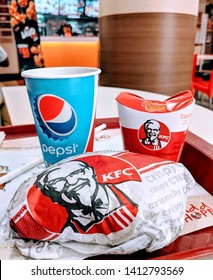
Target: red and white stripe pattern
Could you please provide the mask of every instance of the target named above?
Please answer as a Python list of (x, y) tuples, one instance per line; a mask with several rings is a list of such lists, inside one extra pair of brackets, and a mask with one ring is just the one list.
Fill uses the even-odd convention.
[(52, 240), (56, 238), (59, 234), (49, 232), (49, 231), (44, 228), (44, 227), (37, 223), (28, 210), (26, 205), (23, 205), (20, 209), (16, 214), (11, 220), (11, 225), (15, 230), (21, 238), (25, 238), (32, 239), (36, 238), (38, 240)]

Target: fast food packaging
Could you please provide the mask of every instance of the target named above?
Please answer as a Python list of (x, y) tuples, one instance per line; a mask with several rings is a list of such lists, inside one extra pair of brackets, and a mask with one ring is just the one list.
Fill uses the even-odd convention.
[(39, 141), (46, 167), (67, 157), (93, 151), (94, 139), (94, 124), (96, 107), (98, 76), (101, 71), (100, 69), (91, 67), (46, 67), (27, 70), (20, 74), (24, 77), (27, 91)]
[(191, 92), (192, 91), (185, 91), (172, 96), (164, 101), (154, 100), (148, 100), (140, 96), (127, 92), (121, 92), (117, 97), (118, 112), (123, 140), (124, 149), (134, 152), (160, 157), (178, 162), (184, 145), (185, 138), (189, 125), (195, 101)]
[[(190, 173), (182, 164), (160, 158), (125, 151), (119, 152), (103, 151), (105, 152), (88, 153), (62, 160), (22, 183), (11, 201), (8, 210), (10, 233), (16, 241), (16, 246), (24, 256), (38, 259), (47, 258), (83, 258), (94, 255), (105, 254), (129, 254), (144, 249), (148, 252), (152, 252), (169, 244), (178, 237), (183, 229), (188, 192), (193, 188), (196, 183)], [(67, 254), (68, 247), (72, 253)]]

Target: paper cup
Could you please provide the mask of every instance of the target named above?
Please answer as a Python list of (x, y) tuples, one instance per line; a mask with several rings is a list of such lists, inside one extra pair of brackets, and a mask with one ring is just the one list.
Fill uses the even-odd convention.
[(126, 92), (121, 92), (116, 98), (118, 107), (118, 111), (123, 141), (124, 148), (130, 151), (159, 157), (175, 161), (179, 160), (183, 147), (187, 130), (188, 130), (189, 125), (194, 104), (194, 99), (192, 93), (189, 91), (185, 91), (171, 97), (164, 101), (152, 100), (147, 100), (137, 95)]
[(46, 166), (51, 165), (69, 156), (93, 151), (94, 133), (94, 123), (96, 107), (96, 101), (98, 81), (98, 74), (102, 71), (98, 68), (80, 67), (52, 67), (50, 68), (44, 68), (28, 70), (21, 73), (25, 80), (26, 85), (38, 135), (44, 159)]

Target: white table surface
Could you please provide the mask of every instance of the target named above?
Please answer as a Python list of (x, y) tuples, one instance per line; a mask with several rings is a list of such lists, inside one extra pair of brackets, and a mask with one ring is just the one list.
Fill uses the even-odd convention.
[[(4, 98), (11, 120), (12, 125), (34, 124), (33, 116), (31, 110), (27, 93), (25, 86), (14, 86), (12, 87), (3, 87), (2, 90)], [(111, 118), (118, 117), (117, 104), (115, 99), (118, 94), (122, 91), (126, 91), (138, 94), (148, 99), (159, 100), (163, 100), (169, 97), (161, 94), (142, 91), (140, 90), (127, 89), (114, 87), (110, 87), (98, 86), (97, 109), (96, 118)], [(208, 142), (213, 145), (213, 111), (210, 110), (199, 105), (195, 105), (190, 124), (189, 129), (191, 132), (202, 138)]]

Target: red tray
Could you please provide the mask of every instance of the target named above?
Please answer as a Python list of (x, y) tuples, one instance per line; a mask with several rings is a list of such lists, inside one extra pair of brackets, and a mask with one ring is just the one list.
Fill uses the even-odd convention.
[[(126, 259), (124, 260), (133, 259), (141, 259), (145, 260), (154, 259), (158, 260), (193, 259), (207, 259), (211, 256), (213, 259), (213, 227), (209, 227), (177, 238), (172, 244), (152, 253), (147, 253), (144, 251), (139, 251), (133, 254), (127, 255), (105, 255), (89, 258), (92, 259)], [(213, 146), (189, 131), (188, 132), (180, 161), (185, 165), (199, 184), (206, 189), (209, 193), (213, 195)], [(35, 125), (25, 125), (21, 126), (16, 126), (0, 127), (0, 131), (5, 131), (6, 135), (6, 139), (15, 139), (25, 137), (35, 136), (36, 132)], [(119, 128), (119, 123), (117, 118), (112, 118), (110, 119), (100, 119), (96, 120), (96, 126), (106, 122), (108, 128)]]

